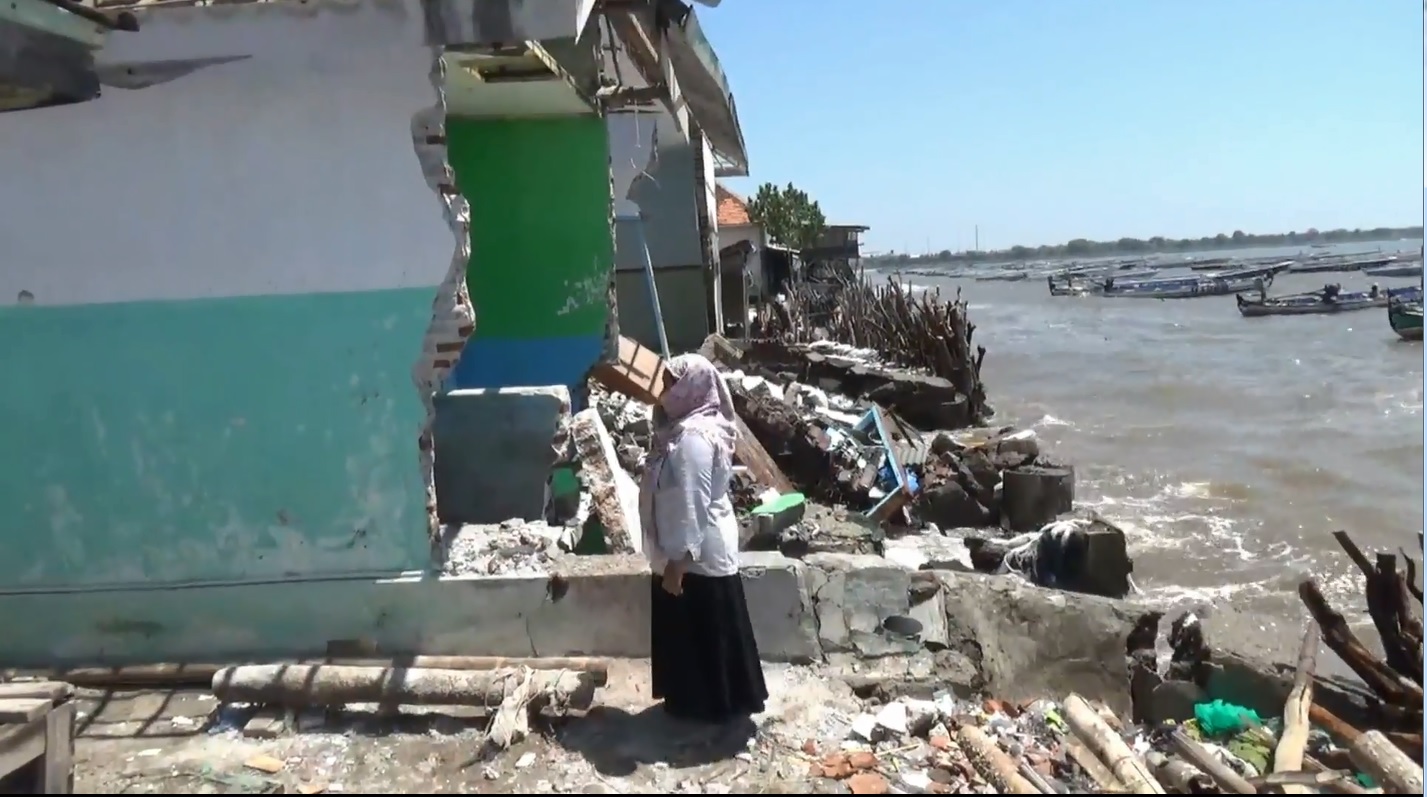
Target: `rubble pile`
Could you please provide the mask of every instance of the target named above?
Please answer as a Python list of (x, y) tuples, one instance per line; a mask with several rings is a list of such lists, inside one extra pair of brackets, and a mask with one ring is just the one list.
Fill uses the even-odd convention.
[[(847, 346), (878, 351), (886, 361), (932, 376), (925, 384), (936, 388), (934, 393), (955, 398), (955, 413), (929, 425), (933, 428), (958, 428), (984, 421), (992, 414), (980, 376), (986, 352), (983, 346), (972, 346), (976, 326), (969, 321), (968, 306), (958, 292), (950, 302), (942, 299), (939, 291), (925, 291), (913, 298), (893, 277), (878, 287), (862, 281), (844, 283), (831, 292), (810, 284), (796, 284), (774, 305), (765, 304), (754, 324), (754, 337), (792, 342), (835, 341)], [(891, 393), (920, 392), (912, 385), (926, 377), (909, 379)], [(898, 410), (913, 423), (919, 423), (915, 409)]]
[(441, 530), (440, 566), (443, 574), (451, 576), (495, 575), (537, 575), (545, 572), (554, 557), (573, 546), (572, 529), (540, 522), (512, 519), (497, 525), (445, 525)]
[(834, 743), (807, 741), (802, 751), (813, 758), (810, 769), (811, 777), (840, 782), (851, 794), (1024, 793), (1006, 790), (1008, 775), (1021, 779), (1034, 778), (1036, 793), (1087, 793), (1094, 785), (1067, 754), (1063, 736), (1067, 732), (1057, 704), (1043, 699), (1023, 706), (992, 699), (973, 701), (960, 699), (946, 691), (925, 699), (899, 697), (852, 718), (844, 739)]
[[(737, 346), (715, 334), (700, 348), (724, 373), (741, 427), (733, 489), (734, 505), (744, 518), (743, 550), (777, 550), (794, 557), (826, 552), (884, 555), (888, 536), (956, 537), (972, 552), (971, 565), (984, 572), (1018, 574), (1037, 584), (1121, 598), (1131, 591), (1124, 533), (1099, 517), (1073, 517), (1074, 470), (1046, 457), (1032, 431), (978, 426), (981, 409), (969, 410), (966, 396), (945, 378), (901, 371), (878, 362), (871, 352), (825, 341), (801, 346), (766, 340)], [(579, 470), (587, 511), (578, 521), (585, 536), (603, 536), (603, 544), (576, 547), (595, 552), (638, 551), (637, 483), (653, 430), (649, 396), (633, 384), (631, 367), (614, 390), (592, 378), (587, 406), (571, 423), (571, 461)]]

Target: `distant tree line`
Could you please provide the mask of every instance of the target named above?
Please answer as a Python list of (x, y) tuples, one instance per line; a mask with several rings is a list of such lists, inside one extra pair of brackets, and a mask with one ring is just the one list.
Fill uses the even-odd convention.
[(1198, 238), (1172, 239), (1158, 236), (1147, 239), (1124, 238), (1114, 241), (1098, 241), (1075, 239), (1063, 244), (1033, 247), (1014, 246), (1004, 250), (952, 252), (948, 250), (924, 254), (891, 253), (862, 258), (867, 265), (889, 264), (998, 262), (1012, 261), (1129, 256), (1165, 253), (1194, 252), (1257, 247), (1304, 247), (1315, 244), (1329, 244), (1394, 240), (1401, 238), (1422, 238), (1423, 226), (1402, 228), (1347, 229), (1294, 231), (1283, 234), (1248, 234), (1241, 231)]

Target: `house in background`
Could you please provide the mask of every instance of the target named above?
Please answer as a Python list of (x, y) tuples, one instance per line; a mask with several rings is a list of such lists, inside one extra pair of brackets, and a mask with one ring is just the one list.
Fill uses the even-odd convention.
[(819, 236), (814, 245), (801, 251), (802, 260), (806, 264), (804, 276), (809, 280), (850, 279), (861, 277), (860, 235), (870, 228), (864, 225), (827, 225)]
[(767, 245), (766, 237), (761, 227), (753, 221), (749, 214), (746, 200), (721, 184), (716, 185), (716, 213), (720, 244), (719, 259), (726, 334), (741, 335), (746, 328), (749, 309), (760, 299), (766, 288), (761, 259)]

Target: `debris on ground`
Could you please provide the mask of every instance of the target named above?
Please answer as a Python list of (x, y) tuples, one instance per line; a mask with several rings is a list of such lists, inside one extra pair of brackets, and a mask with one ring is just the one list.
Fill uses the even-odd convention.
[(536, 575), (546, 572), (552, 559), (573, 546), (573, 530), (539, 521), (512, 519), (496, 525), (448, 524), (442, 528), (440, 558), (443, 574), (453, 576), (492, 575)]
[[(1073, 513), (1074, 471), (1045, 456), (1032, 430), (970, 426), (959, 428), (919, 427), (907, 418), (967, 420), (949, 409), (937, 415), (934, 406), (966, 404), (968, 397), (947, 378), (915, 373), (879, 362), (872, 352), (826, 341), (798, 344), (769, 339), (737, 344), (713, 334), (700, 349), (724, 372), (741, 428), (732, 495), (743, 520), (743, 550), (777, 550), (793, 558), (826, 552), (884, 555), (889, 541), (910, 537), (932, 551), (925, 561), (942, 561), (947, 547), (973, 552), (954, 557), (983, 572), (1017, 574), (1038, 585), (1121, 598), (1133, 590), (1125, 533), (1102, 517)], [(584, 524), (580, 533), (599, 538), (597, 544), (574, 543), (579, 550), (614, 553), (628, 550), (625, 528), (637, 522), (637, 484), (654, 428), (643, 373), (658, 367), (646, 361), (652, 354), (632, 342), (620, 348), (636, 359), (589, 383), (589, 409), (577, 414), (573, 428), (599, 427), (608, 444), (587, 443), (573, 459), (596, 522)], [(613, 480), (619, 479), (623, 498), (616, 501)], [(576, 433), (575, 439), (593, 440), (595, 433)]]
[[(336, 696), (329, 677), (321, 706), (282, 684), (327, 677), (307, 670), (288, 675), (243, 667), (214, 678), (227, 695), (261, 702), (223, 702), (201, 692), (130, 689), (76, 689), (78, 739), (75, 752), (77, 793), (498, 793), (723, 794), (746, 793), (958, 794), (1059, 793), (1368, 793), (1380, 782), (1389, 793), (1409, 793), (1422, 769), (1376, 730), (1350, 741), (1325, 728), (1297, 737), (1288, 724), (1221, 699), (1194, 702), (1186, 719), (1135, 723), (1078, 694), (1016, 702), (962, 693), (923, 655), (853, 665), (767, 666), (767, 709), (742, 725), (708, 727), (679, 722), (664, 715), (651, 697), (646, 661), (606, 661), (594, 700), (530, 713), (529, 735), (498, 744), (500, 705), (519, 689), (514, 682), (489, 695), (499, 677), (483, 674), (481, 705), (412, 706), (397, 700), (345, 702), (375, 696), (361, 679), (336, 679), (349, 693)], [(0, 688), (24, 694), (46, 685), (18, 680)], [(568, 676), (557, 669), (528, 670), (553, 683)], [(412, 689), (441, 692), (447, 687), (429, 679)], [(270, 732), (253, 732), (266, 717), (279, 720)]]

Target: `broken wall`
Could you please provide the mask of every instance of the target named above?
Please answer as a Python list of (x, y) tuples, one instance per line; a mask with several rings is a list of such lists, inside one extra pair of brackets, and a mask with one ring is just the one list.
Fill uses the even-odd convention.
[[(644, 267), (643, 244), (647, 246), (656, 277), (665, 329), (671, 348), (678, 350), (696, 348), (708, 333), (708, 303), (704, 272), (704, 243), (701, 238), (697, 199), (700, 190), (697, 153), (668, 112), (613, 112), (607, 117), (610, 140), (610, 167), (614, 189), (616, 217), (617, 290), (620, 297), (619, 318), (623, 334), (657, 350), (658, 338)], [(642, 238), (636, 223), (627, 217), (643, 215)]]
[[(168, 585), (386, 573), (425, 566), (428, 556), (424, 494), (416, 443), (427, 414), (411, 379), (453, 251), (453, 236), (413, 154), (412, 114), (436, 102), (419, 8), (389, 3), (331, 10), (270, 5), (167, 9), (144, 17), (141, 32), (112, 34), (100, 61), (121, 66), (132, 89), (109, 88), (92, 103), (5, 115), (0, 236), (7, 248), (0, 278), (0, 438), (7, 442), (0, 470), (0, 590)], [(86, 629), (103, 648), (105, 634), (148, 633), (144, 621), (128, 619)]]
[(448, 155), (459, 189), (470, 202), (473, 251), (467, 274), (471, 298), (480, 321), (448, 383), (451, 388), (563, 385), (575, 392), (606, 349), (611, 316), (609, 289), (614, 256), (610, 217), (609, 137), (603, 118), (593, 115), (530, 119), (448, 119)]

